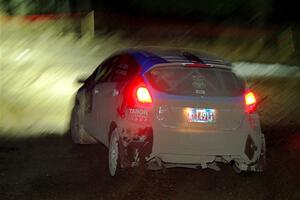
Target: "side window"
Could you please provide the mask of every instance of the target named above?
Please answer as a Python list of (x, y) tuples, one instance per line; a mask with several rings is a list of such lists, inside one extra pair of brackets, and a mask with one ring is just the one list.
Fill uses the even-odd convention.
[(120, 82), (128, 80), (128, 71), (129, 73), (128, 69), (129, 67), (127, 63), (123, 63), (121, 62), (114, 66), (114, 67), (111, 79), (112, 82)]
[(104, 61), (104, 63), (99, 66), (96, 74), (94, 80), (96, 82), (103, 81), (107, 81), (110, 75), (111, 75), (112, 69), (113, 64), (119, 59), (116, 57), (112, 58), (111, 58), (106, 61)]
[(113, 66), (113, 70), (110, 81), (115, 82), (120, 82), (127, 81), (134, 77), (134, 76), (138, 74), (138, 69), (139, 69), (138, 65), (132, 57), (128, 55), (124, 55), (120, 57), (120, 58)]
[(100, 68), (98, 66), (93, 72), (85, 81), (85, 85), (87, 85), (89, 87), (92, 85), (97, 74), (97, 70)]

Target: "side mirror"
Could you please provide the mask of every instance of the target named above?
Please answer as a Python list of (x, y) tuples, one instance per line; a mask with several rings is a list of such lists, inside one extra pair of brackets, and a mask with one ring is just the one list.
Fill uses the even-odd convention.
[(86, 79), (82, 77), (79, 78), (75, 81), (80, 84), (81, 84), (85, 83)]

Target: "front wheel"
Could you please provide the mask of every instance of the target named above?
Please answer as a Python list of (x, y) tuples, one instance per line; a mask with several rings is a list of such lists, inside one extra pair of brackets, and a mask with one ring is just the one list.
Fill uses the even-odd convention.
[(120, 153), (119, 142), (119, 138), (118, 134), (116, 130), (115, 130), (111, 133), (110, 137), (109, 148), (109, 154), (108, 158), (109, 158), (108, 162), (109, 166), (109, 172), (112, 177), (117, 176), (120, 170)]
[(74, 106), (71, 117), (70, 130), (72, 139), (75, 144), (94, 144), (98, 142), (84, 130), (83, 123), (83, 116), (82, 111), (79, 104), (78, 104)]

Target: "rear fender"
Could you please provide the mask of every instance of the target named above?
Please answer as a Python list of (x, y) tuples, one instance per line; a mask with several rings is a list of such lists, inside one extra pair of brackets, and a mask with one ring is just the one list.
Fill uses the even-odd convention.
[(149, 157), (152, 151), (153, 141), (153, 131), (151, 127), (139, 128), (122, 128), (115, 123), (111, 123), (111, 130), (113, 130), (118, 129), (119, 141), (120, 157), (121, 167), (124, 168), (132, 167), (137, 166), (144, 163), (147, 157)]

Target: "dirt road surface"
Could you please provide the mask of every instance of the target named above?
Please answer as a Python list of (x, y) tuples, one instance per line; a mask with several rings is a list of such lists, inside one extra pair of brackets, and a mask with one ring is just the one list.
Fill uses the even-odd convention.
[(220, 165), (222, 170), (218, 172), (211, 170), (197, 170), (177, 168), (164, 171), (130, 171), (119, 178), (112, 178), (108, 175), (107, 156), (107, 150), (101, 145), (93, 145), (79, 146), (72, 143), (68, 133), (63, 136), (52, 134), (45, 134), (37, 137), (17, 139), (5, 138), (0, 139), (0, 200), (27, 199), (33, 200), (37, 199), (50, 200), (70, 199), (74, 200), (93, 199), (183, 199), (187, 200), (192, 199), (274, 199), (300, 199), (300, 136), (299, 127), (263, 127), (267, 139), (268, 155), (267, 160), (268, 164), (266, 173), (258, 174), (236, 175), (230, 166), (224, 164)]

